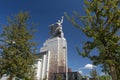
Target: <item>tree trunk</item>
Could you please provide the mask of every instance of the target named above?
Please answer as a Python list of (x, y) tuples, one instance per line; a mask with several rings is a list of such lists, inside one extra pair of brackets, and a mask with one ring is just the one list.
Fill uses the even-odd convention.
[(112, 79), (113, 80), (118, 80), (117, 77), (117, 76), (116, 72), (115, 67), (111, 66), (110, 69), (110, 75)]
[(114, 69), (116, 69), (116, 73), (117, 79), (120, 79), (120, 68), (119, 70), (118, 66)]
[(12, 80), (13, 77), (12, 76), (11, 74), (7, 80)]

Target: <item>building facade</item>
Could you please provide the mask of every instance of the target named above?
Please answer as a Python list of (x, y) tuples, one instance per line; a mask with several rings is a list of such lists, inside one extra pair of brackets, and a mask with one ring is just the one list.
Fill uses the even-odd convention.
[(62, 17), (61, 22), (59, 19), (57, 23), (50, 25), (51, 29), (50, 30), (51, 37), (47, 40), (45, 42), (43, 45), (43, 46), (40, 50), (40, 55), (43, 55), (38, 59), (36, 61), (36, 65), (35, 63), (36, 69), (36, 76), (37, 80), (44, 80), (42, 79), (49, 80), (53, 80), (54, 74), (55, 73), (67, 72), (68, 69), (67, 64), (67, 43), (62, 30), (62, 25), (63, 19)]

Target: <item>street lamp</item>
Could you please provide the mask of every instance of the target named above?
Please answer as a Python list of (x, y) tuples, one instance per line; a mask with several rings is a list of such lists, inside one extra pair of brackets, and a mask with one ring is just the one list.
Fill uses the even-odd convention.
[(66, 63), (66, 72), (65, 70), (66, 74), (66, 80), (68, 80), (68, 68), (67, 61), (68, 63), (67, 58), (67, 49), (66, 51), (67, 47), (66, 46), (62, 48), (65, 49), (65, 53)]

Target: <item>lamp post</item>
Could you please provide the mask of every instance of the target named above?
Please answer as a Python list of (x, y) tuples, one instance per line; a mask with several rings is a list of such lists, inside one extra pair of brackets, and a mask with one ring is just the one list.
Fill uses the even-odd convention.
[(67, 46), (63, 47), (65, 50), (65, 56), (66, 60), (65, 61), (66, 65), (65, 63), (66, 67), (65, 71), (66, 75), (66, 80), (68, 80), (68, 68), (67, 61), (68, 63), (67, 58)]

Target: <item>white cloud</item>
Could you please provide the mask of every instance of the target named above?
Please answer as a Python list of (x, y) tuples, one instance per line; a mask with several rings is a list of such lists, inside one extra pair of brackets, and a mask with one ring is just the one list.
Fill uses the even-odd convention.
[(83, 72), (81, 71), (77, 71), (81, 74), (83, 74)]
[(95, 66), (91, 64), (86, 64), (84, 67), (84, 69), (92, 69), (96, 67), (97, 66)]

